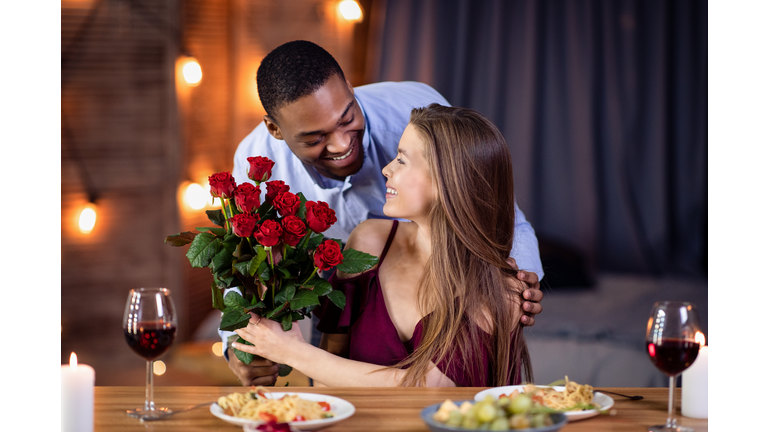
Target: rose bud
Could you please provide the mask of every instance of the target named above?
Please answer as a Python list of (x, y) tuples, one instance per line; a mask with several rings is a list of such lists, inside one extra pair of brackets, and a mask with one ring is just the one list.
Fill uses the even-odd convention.
[(307, 201), (306, 204), (307, 215), (306, 219), (310, 229), (316, 233), (320, 233), (325, 231), (337, 221), (334, 210), (329, 207), (327, 203), (321, 201), (315, 202), (311, 201)]
[(328, 270), (343, 262), (343, 256), (340, 247), (336, 241), (332, 240), (326, 240), (316, 247), (314, 254), (314, 266), (318, 268), (318, 270), (323, 271)]
[(301, 203), (300, 198), (296, 195), (290, 192), (284, 192), (280, 194), (273, 200), (272, 205), (279, 211), (282, 216), (294, 216), (297, 212)]
[(272, 174), (272, 167), (274, 166), (274, 162), (266, 157), (257, 156), (255, 157), (248, 157), (247, 160), (249, 162), (250, 166), (248, 173), (248, 177), (255, 182), (262, 182), (268, 180)]
[(246, 213), (242, 213), (236, 215), (229, 219), (232, 225), (234, 234), (239, 237), (250, 237), (254, 230), (260, 218), (258, 214)]
[(257, 210), (260, 205), (260, 188), (250, 183), (247, 182), (239, 185), (235, 190), (235, 203), (240, 212), (251, 213), (256, 210)]
[(281, 193), (289, 191), (289, 186), (284, 183), (283, 181), (279, 180), (271, 181), (266, 183), (267, 189), (266, 196), (265, 200), (271, 203), (275, 199), (277, 195), (281, 194)]
[(211, 175), (208, 179), (209, 181), (211, 195), (214, 197), (219, 197), (229, 199), (234, 196), (234, 192), (237, 186), (234, 177), (228, 172), (222, 172)]
[(283, 232), (282, 239), (284, 243), (290, 246), (296, 246), (304, 235), (306, 234), (306, 226), (302, 220), (295, 216), (286, 216), (282, 221)]
[(264, 221), (254, 233), (254, 235), (260, 244), (266, 247), (270, 247), (279, 244), (282, 233), (282, 228), (276, 221), (269, 219)]

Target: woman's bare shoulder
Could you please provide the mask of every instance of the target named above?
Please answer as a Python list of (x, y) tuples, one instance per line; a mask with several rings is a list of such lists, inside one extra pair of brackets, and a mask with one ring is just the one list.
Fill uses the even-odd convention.
[(369, 219), (361, 223), (353, 230), (348, 239), (346, 246), (347, 249), (351, 248), (375, 256), (379, 257), (384, 248), (393, 224), (392, 220), (380, 219)]

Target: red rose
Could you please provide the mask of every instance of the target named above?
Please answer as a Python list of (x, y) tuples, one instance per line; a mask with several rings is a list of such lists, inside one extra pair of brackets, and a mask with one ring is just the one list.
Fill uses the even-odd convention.
[(282, 221), (283, 233), (282, 238), (284, 243), (290, 246), (296, 246), (304, 235), (306, 234), (306, 227), (303, 221), (297, 217), (292, 215), (290, 216), (286, 216)]
[(266, 196), (265, 200), (268, 202), (272, 202), (276, 197), (278, 195), (284, 192), (289, 191), (289, 186), (284, 183), (284, 182), (280, 180), (271, 181), (266, 183), (267, 189)]
[(280, 194), (273, 200), (272, 205), (279, 211), (282, 216), (293, 216), (298, 212), (299, 206), (301, 202), (298, 196), (290, 192), (284, 192)]
[(232, 225), (233, 231), (236, 236), (243, 237), (250, 237), (254, 230), (260, 218), (258, 214), (246, 213), (242, 213), (236, 215), (229, 219)]
[(237, 185), (232, 175), (228, 172), (221, 172), (209, 176), (209, 182), (211, 195), (214, 197), (221, 197), (227, 199), (232, 198)]
[(307, 215), (306, 219), (310, 229), (316, 233), (320, 233), (325, 231), (337, 221), (334, 210), (329, 208), (328, 204), (321, 201), (316, 202), (310, 201), (306, 202)]
[(338, 243), (333, 240), (326, 240), (318, 246), (314, 253), (314, 265), (321, 271), (328, 270), (343, 262), (343, 256)]
[(244, 213), (250, 213), (258, 209), (260, 205), (260, 188), (250, 183), (247, 182), (239, 185), (234, 191), (235, 197), (235, 203), (238, 209)]
[(254, 234), (258, 242), (265, 247), (275, 246), (280, 242), (280, 238), (282, 234), (282, 227), (276, 222), (274, 220), (268, 219), (261, 224)]
[(274, 165), (274, 162), (266, 157), (257, 156), (255, 157), (248, 157), (247, 160), (250, 165), (248, 176), (250, 179), (256, 182), (262, 182), (268, 180), (272, 174), (271, 170)]

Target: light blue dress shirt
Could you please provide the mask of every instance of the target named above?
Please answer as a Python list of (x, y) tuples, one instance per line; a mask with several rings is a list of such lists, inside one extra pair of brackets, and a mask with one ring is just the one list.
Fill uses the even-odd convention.
[[(306, 165), (297, 158), (283, 140), (276, 140), (268, 131), (264, 122), (260, 123), (239, 145), (234, 157), (233, 176), (238, 184), (248, 181), (248, 157), (257, 156), (267, 157), (275, 162), (271, 180), (282, 180), (295, 192), (301, 191), (308, 200), (326, 202), (336, 212), (337, 222), (323, 234), (327, 237), (339, 239), (345, 243), (353, 229), (361, 222), (370, 218), (381, 218), (392, 219), (383, 214), (387, 181), (380, 171), (395, 158), (400, 138), (408, 123), (412, 109), (436, 103), (446, 106), (450, 105), (442, 95), (426, 84), (414, 82), (382, 82), (355, 88), (355, 96), (365, 118), (365, 129), (362, 142), (365, 158), (364, 163), (360, 171), (342, 181), (323, 177), (312, 167)], [(515, 258), (519, 268), (537, 273), (540, 281), (544, 277), (535, 231), (515, 203), (516, 216), (514, 241), (511, 256)], [(221, 332), (226, 344), (226, 335), (235, 334), (230, 332)], [(266, 188), (262, 188), (262, 194), (266, 193)]]

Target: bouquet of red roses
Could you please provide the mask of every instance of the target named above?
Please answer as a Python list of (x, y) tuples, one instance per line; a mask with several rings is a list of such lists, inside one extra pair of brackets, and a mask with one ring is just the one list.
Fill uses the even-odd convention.
[[(341, 241), (334, 239), (325, 239), (322, 233), (336, 222), (335, 212), (324, 202), (307, 201), (301, 192), (293, 193), (283, 181), (269, 181), (274, 162), (264, 156), (248, 157), (250, 167), (248, 175), (255, 185), (248, 182), (237, 185), (229, 171), (209, 176), (212, 197), (220, 200), (222, 209), (206, 211), (208, 219), (219, 227), (197, 227), (198, 233), (186, 232), (166, 237), (165, 242), (174, 246), (190, 245), (186, 255), (194, 268), (209, 267), (213, 276), (212, 291), (213, 307), (223, 311), (220, 329), (230, 332), (248, 325), (251, 311), (280, 323), (285, 331), (291, 330), (293, 321), (307, 318), (325, 295), (342, 310), (345, 304), (344, 293), (332, 289), (329, 282), (319, 276), (319, 272), (336, 268), (348, 274), (360, 273), (373, 267), (379, 260), (374, 256), (351, 249), (341, 252)], [(251, 363), (252, 355), (235, 349), (236, 356), (245, 363)], [(265, 199), (261, 201), (262, 185), (266, 188)], [(239, 337), (238, 343), (251, 344)], [(229, 288), (237, 288), (223, 294)]]

